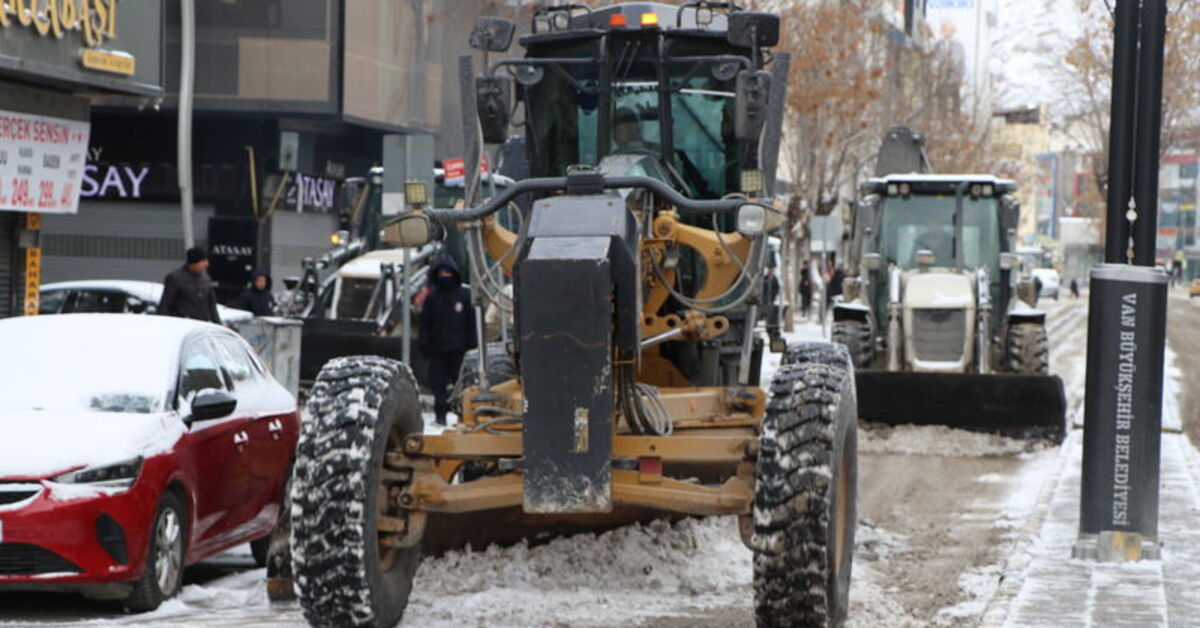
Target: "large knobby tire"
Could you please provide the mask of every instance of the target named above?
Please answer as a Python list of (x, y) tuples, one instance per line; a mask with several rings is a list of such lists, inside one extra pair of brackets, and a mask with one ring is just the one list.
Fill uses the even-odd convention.
[(857, 412), (853, 368), (845, 347), (826, 343), (807, 343), (791, 347), (773, 380), (757, 464), (753, 510), (754, 589), (756, 622), (759, 628), (792, 627), (832, 628), (844, 624), (847, 614), (856, 521), (857, 449)]
[[(518, 374), (516, 362), (508, 353), (503, 343), (489, 343), (487, 347), (487, 371), (490, 385), (494, 385), (517, 378)], [(461, 403), (463, 394), (469, 389), (479, 385), (479, 354), (478, 349), (473, 349), (465, 353), (459, 374), (452, 391), (450, 401), (452, 408), (461, 416)]]
[(1008, 370), (1014, 373), (1024, 374), (1049, 375), (1049, 344), (1047, 334), (1043, 324), (1035, 322), (1015, 323), (1009, 327), (1006, 345), (1006, 365)]
[(407, 605), (420, 555), (419, 545), (404, 550), (380, 548), (377, 524), (381, 501), (390, 509), (382, 492), (381, 473), (387, 449), (399, 450), (406, 435), (423, 431), (417, 384), (409, 367), (399, 362), (375, 356), (357, 356), (333, 359), (323, 367), (312, 388), (298, 446), (291, 492), (291, 547), (296, 586), (303, 612), (310, 624), (317, 627), (365, 626), (393, 626), (400, 620)]
[(155, 610), (166, 600), (177, 594), (182, 585), (187, 526), (184, 506), (176, 493), (168, 492), (161, 497), (150, 531), (146, 562), (142, 576), (135, 582), (131, 593), (123, 602), (123, 606), (130, 611), (138, 613)]
[(855, 369), (868, 367), (873, 358), (873, 345), (869, 325), (863, 320), (842, 320), (832, 323), (831, 341), (846, 347)]

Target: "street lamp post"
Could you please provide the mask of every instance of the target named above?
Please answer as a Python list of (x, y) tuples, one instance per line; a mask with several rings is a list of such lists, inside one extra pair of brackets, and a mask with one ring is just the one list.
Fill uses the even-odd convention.
[(1133, 561), (1159, 557), (1158, 522), (1162, 399), (1168, 276), (1155, 266), (1159, 137), (1161, 132), (1162, 72), (1166, 9), (1165, 0), (1117, 0), (1115, 8), (1112, 115), (1110, 145), (1106, 262), (1091, 270), (1079, 537), (1073, 549), (1074, 557), (1106, 561)]
[(177, 128), (177, 143), (178, 183), (180, 190), (182, 220), (184, 247), (189, 248), (195, 246), (193, 223), (192, 141), (192, 114), (194, 79), (195, 27), (194, 0), (180, 0), (180, 46), (180, 74)]

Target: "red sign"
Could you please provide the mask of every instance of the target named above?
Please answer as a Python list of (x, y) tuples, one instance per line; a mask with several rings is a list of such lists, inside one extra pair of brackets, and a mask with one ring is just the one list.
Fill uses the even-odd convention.
[(451, 159), (445, 160), (443, 165), (444, 171), (444, 183), (447, 185), (463, 185), (465, 182), (465, 166), (464, 159)]

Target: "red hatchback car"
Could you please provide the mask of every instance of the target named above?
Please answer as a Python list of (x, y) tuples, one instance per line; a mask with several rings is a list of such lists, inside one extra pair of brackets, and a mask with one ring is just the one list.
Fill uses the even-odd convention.
[(120, 599), (132, 611), (152, 610), (180, 589), (183, 567), (239, 544), (251, 542), (258, 559), (265, 560), (265, 544), (275, 525), (300, 428), (295, 398), (270, 375), (248, 344), (228, 329), (207, 323), (157, 316), (79, 314), (0, 320), (0, 344), (6, 355), (0, 362), (0, 589), (68, 590), (103, 599)]

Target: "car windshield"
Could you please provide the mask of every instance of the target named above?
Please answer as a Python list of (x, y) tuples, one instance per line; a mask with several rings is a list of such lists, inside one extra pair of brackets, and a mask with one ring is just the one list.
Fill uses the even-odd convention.
[[(5, 348), (5, 359), (0, 362), (0, 408), (63, 411), (150, 413), (162, 411), (174, 368), (176, 349), (166, 340), (153, 334), (125, 333), (127, 329), (104, 329), (102, 317), (79, 317), (55, 316), (36, 321), (9, 319), (0, 324), (0, 345)], [(0, 412), (0, 423), (5, 422), (4, 414)]]
[[(953, 195), (914, 195), (906, 197), (892, 196), (886, 199), (882, 213), (880, 252), (886, 261), (907, 269), (917, 267), (916, 253), (921, 250), (929, 250), (934, 254), (936, 267), (955, 267), (955, 199)], [(970, 270), (986, 266), (994, 279), (998, 276), (999, 247), (998, 222), (995, 200), (988, 198), (972, 199), (966, 196), (963, 200), (962, 257), (963, 267)]]

